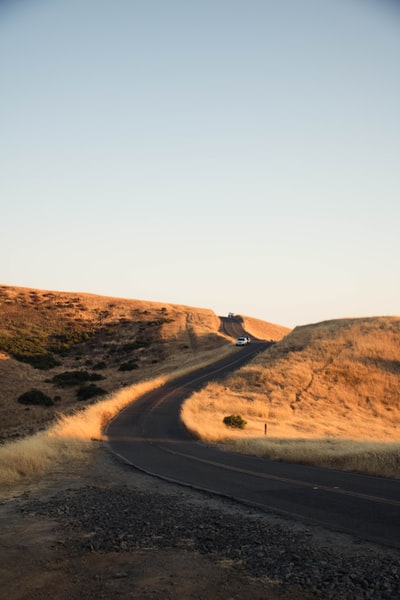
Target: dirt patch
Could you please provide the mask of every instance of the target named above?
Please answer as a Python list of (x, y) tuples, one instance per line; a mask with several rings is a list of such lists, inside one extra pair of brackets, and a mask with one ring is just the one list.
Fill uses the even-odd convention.
[(8, 600), (116, 598), (155, 599), (237, 600), (241, 599), (268, 600), (355, 599), (378, 598), (398, 599), (400, 591), (400, 554), (396, 551), (361, 542), (350, 537), (256, 511), (226, 500), (165, 482), (138, 472), (118, 461), (103, 444), (96, 443), (81, 462), (70, 463), (39, 481), (32, 480), (17, 487), (2, 490), (0, 509), (0, 585)]
[[(66, 498), (70, 494), (77, 498), (92, 486), (109, 493), (121, 486), (131, 489), (132, 493), (165, 494), (166, 502), (183, 502), (189, 498), (203, 505), (204, 498), (189, 490), (180, 490), (173, 486), (136, 472), (118, 462), (104, 448), (100, 448), (89, 466), (84, 463), (66, 466), (64, 470), (50, 475), (40, 481), (31, 481), (23, 486), (6, 490), (0, 510), (0, 585), (8, 600), (35, 600), (53, 598), (70, 600), (96, 598), (174, 599), (178, 598), (202, 600), (238, 599), (251, 597), (255, 600), (293, 598), (304, 599), (314, 597), (304, 592), (283, 589), (264, 578), (251, 578), (237, 561), (211, 554), (207, 555), (189, 548), (163, 548), (147, 547), (125, 551), (97, 551), (90, 547), (88, 531), (72, 529), (69, 525), (68, 501), (60, 508), (55, 507), (55, 516), (50, 517), (43, 514), (58, 495)], [(208, 499), (215, 508), (219, 500)]]
[[(252, 597), (260, 600), (265, 598), (265, 588), (260, 584), (247, 581), (231, 572), (229, 568), (213, 564), (203, 557), (179, 551), (162, 551), (152, 552), (140, 551), (128, 554), (111, 553), (103, 554), (91, 554), (80, 557), (70, 556), (60, 550), (50, 558), (22, 560), (15, 555), (9, 567), (13, 567), (12, 576), (13, 581), (5, 581), (8, 600), (54, 598), (77, 599), (88, 598), (113, 598), (117, 597), (143, 599), (176, 598), (211, 599)], [(13, 568), (16, 561), (18, 568)]]

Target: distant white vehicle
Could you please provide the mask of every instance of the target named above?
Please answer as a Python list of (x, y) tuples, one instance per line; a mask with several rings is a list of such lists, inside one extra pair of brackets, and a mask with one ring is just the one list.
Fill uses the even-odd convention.
[(249, 338), (245, 336), (241, 337), (239, 337), (236, 341), (236, 346), (243, 346), (248, 344), (249, 342)]

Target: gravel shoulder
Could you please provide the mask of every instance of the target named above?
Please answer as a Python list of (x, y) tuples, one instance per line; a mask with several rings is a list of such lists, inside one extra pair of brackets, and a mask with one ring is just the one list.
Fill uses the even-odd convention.
[(400, 553), (340, 534), (266, 514), (186, 488), (181, 488), (138, 472), (120, 462), (100, 443), (95, 453), (90, 452), (82, 462), (60, 468), (39, 482), (32, 481), (19, 488), (4, 490), (0, 507), (0, 585), (8, 600), (111, 598), (164, 599), (229, 600), (246, 598), (275, 600), (290, 599), (392, 599), (400, 597)]

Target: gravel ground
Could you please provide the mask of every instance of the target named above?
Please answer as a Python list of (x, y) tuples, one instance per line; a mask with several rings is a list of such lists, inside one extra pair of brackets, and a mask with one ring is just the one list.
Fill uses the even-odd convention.
[[(227, 500), (217, 499), (202, 493), (180, 488), (131, 471), (108, 455), (102, 449), (102, 462), (92, 474), (92, 478), (43, 497), (27, 497), (18, 509), (24, 517), (45, 519), (53, 521), (64, 546), (71, 555), (123, 555), (137, 552), (182, 551), (227, 565), (233, 572), (273, 586), (275, 590), (287, 595), (266, 597), (343, 599), (400, 599), (400, 553), (313, 526), (308, 526), (239, 506)], [(113, 472), (113, 484), (106, 477)], [(220, 598), (241, 598), (232, 594)], [(170, 598), (185, 598), (178, 593)], [(127, 477), (136, 483), (127, 483)]]

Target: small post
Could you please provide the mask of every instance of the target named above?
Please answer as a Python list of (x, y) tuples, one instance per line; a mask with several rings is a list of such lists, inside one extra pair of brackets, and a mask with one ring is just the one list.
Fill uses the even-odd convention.
[(264, 434), (266, 437), (267, 433), (267, 423), (265, 423), (264, 426)]

